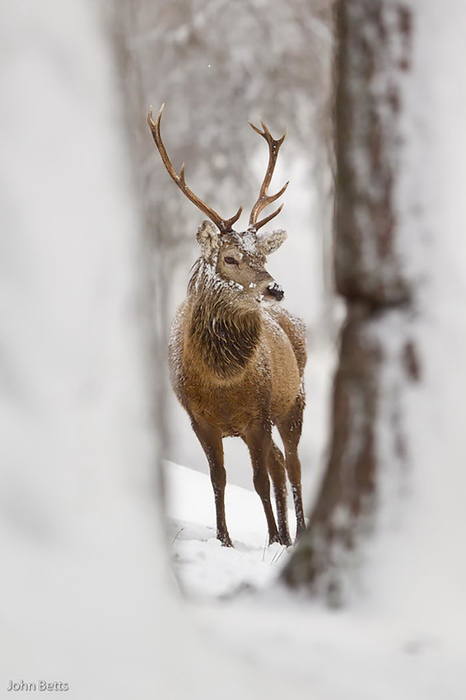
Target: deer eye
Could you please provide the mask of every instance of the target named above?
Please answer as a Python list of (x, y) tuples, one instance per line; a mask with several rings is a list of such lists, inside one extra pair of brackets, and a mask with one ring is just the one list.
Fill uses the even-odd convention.
[(227, 264), (235, 265), (239, 265), (239, 262), (234, 258), (230, 256), (226, 256), (223, 261)]

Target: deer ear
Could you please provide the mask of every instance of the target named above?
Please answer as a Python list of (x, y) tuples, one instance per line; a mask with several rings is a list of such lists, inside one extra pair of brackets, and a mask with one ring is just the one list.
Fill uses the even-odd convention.
[(280, 247), (287, 237), (287, 233), (283, 230), (275, 230), (274, 232), (261, 234), (258, 238), (257, 246), (262, 253), (267, 256), (272, 253)]
[(211, 258), (212, 254), (219, 248), (219, 233), (214, 224), (207, 220), (204, 220), (198, 229), (196, 234), (197, 240), (201, 248), (203, 257), (207, 259)]

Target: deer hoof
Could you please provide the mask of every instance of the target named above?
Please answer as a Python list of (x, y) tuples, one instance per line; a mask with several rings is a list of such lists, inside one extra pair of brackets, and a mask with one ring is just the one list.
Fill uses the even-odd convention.
[(290, 536), (287, 532), (286, 535), (281, 535), (280, 538), (280, 543), (285, 546), (288, 547), (292, 545), (292, 541)]
[(270, 535), (269, 536), (269, 546), (275, 543), (277, 543), (281, 544), (281, 539), (279, 535), (278, 534)]
[(228, 534), (221, 534), (217, 535), (217, 536), (221, 543), (223, 547), (229, 547), (233, 548), (233, 545), (230, 538)]

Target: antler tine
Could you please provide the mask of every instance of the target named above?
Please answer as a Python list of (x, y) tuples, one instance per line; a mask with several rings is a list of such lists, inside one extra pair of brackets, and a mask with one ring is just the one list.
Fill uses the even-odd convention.
[(228, 219), (224, 219), (195, 194), (186, 184), (185, 179), (185, 166), (183, 162), (178, 175), (169, 157), (162, 140), (160, 128), (161, 119), (165, 104), (162, 105), (154, 122), (152, 114), (152, 110), (149, 111), (147, 119), (155, 144), (159, 152), (167, 171), (171, 177), (188, 199), (192, 202), (211, 219), (219, 229), (221, 233), (225, 233), (231, 230), (233, 225), (239, 218), (242, 212), (242, 207), (239, 208), (235, 215)]
[(280, 139), (274, 139), (270, 131), (265, 123), (261, 121), (262, 130), (250, 122), (249, 123), (253, 130), (265, 139), (269, 148), (269, 160), (265, 175), (260, 189), (259, 196), (251, 211), (249, 222), (249, 226), (257, 230), (267, 223), (273, 218), (279, 214), (283, 207), (283, 205), (276, 209), (273, 213), (259, 221), (257, 219), (262, 210), (281, 196), (285, 191), (289, 183), (289, 180), (277, 193), (268, 196), (267, 192), (272, 178), (280, 148), (286, 136), (286, 132)]

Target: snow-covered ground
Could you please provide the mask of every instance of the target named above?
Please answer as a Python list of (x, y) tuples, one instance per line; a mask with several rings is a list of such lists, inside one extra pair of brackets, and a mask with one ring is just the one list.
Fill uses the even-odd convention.
[[(214, 500), (209, 478), (206, 474), (166, 461), (167, 491), (167, 511), (169, 519), (169, 534), (173, 549), (173, 564), (183, 589), (189, 594), (197, 597), (224, 596), (234, 593), (246, 586), (262, 587), (270, 582), (287, 556), (287, 548), (277, 544), (267, 546), (267, 527), (260, 500), (256, 493), (241, 487), (228, 484), (226, 488), (226, 506), (227, 520), (235, 549), (224, 548), (216, 538)], [(293, 533), (295, 513), (289, 510), (289, 522)]]
[(254, 669), (255, 678), (264, 678), (264, 696), (270, 697), (271, 688), (275, 689), (274, 697), (280, 697), (279, 689), (287, 688), (292, 699), (335, 700), (463, 700), (466, 696), (466, 673), (464, 661), (464, 646), (459, 635), (451, 636), (434, 628), (431, 619), (412, 621), (374, 609), (362, 599), (349, 610), (329, 610), (300, 596), (292, 596), (274, 581), (287, 555), (286, 549), (278, 545), (264, 548), (265, 524), (258, 497), (247, 489), (228, 485), (226, 496), (227, 516), (235, 548), (223, 548), (215, 539), (215, 515), (209, 478), (204, 474), (167, 462), (168, 508), (174, 567), (183, 589), (190, 597), (184, 604), (188, 618), (193, 622), (214, 659), (219, 654), (231, 655), (241, 665), (235, 670)]

